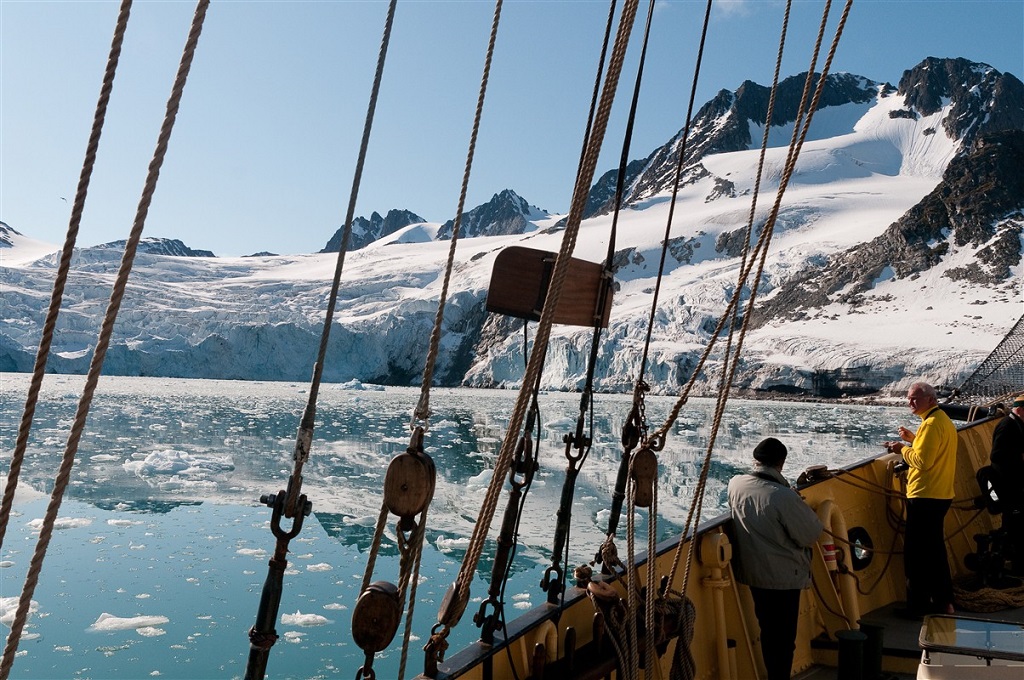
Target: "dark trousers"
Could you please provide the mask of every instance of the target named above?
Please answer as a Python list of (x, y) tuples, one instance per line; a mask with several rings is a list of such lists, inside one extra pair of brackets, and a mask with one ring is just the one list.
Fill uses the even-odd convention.
[(1024, 576), (1024, 508), (1005, 508), (1002, 514), (1002, 527), (1006, 534), (1007, 547), (1005, 556), (1011, 561), (1011, 573), (1018, 576)]
[(907, 500), (906, 524), (904, 546), (904, 561), (907, 586), (907, 598), (908, 610), (915, 614), (941, 612), (953, 603), (953, 590), (944, 537), (944, 518), (951, 505), (951, 499), (912, 498)]
[(801, 590), (780, 590), (750, 587), (761, 634), (761, 652), (767, 672), (767, 680), (789, 680), (792, 671)]

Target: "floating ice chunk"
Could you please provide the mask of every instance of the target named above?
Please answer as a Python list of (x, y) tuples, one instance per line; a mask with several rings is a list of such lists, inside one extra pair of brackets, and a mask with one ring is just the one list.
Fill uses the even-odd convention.
[(89, 457), (92, 462), (112, 462), (120, 460), (120, 456), (113, 454), (97, 454)]
[(324, 625), (330, 623), (330, 620), (321, 615), (315, 614), (304, 614), (297, 610), (295, 614), (283, 614), (281, 618), (282, 625), (290, 625), (307, 627)]
[(141, 478), (162, 475), (175, 475), (187, 477), (202, 477), (212, 473), (235, 470), (231, 456), (208, 453), (191, 453), (170, 449), (151, 452), (141, 460), (128, 460), (123, 463), (123, 468)]
[[(79, 528), (91, 525), (93, 520), (90, 518), (58, 518), (54, 522), (54, 530), (61, 530), (66, 529)], [(33, 531), (37, 531), (42, 528), (44, 521), (41, 517), (28, 522), (27, 526)]]
[(239, 548), (236, 552), (236, 554), (249, 556), (260, 557), (265, 557), (267, 553), (265, 549), (259, 548)]
[(440, 536), (436, 539), (435, 544), (438, 550), (444, 553), (450, 552), (454, 550), (464, 549), (468, 549), (470, 541), (469, 537), (451, 538)]
[[(89, 631), (104, 632), (153, 628), (170, 622), (167, 617), (158, 615), (127, 617), (118, 617), (105, 612), (89, 627)], [(161, 631), (158, 635), (164, 633)]]
[(14, 565), (13, 561), (6, 560), (4, 561), (0, 561), (0, 568), (8, 568)]
[(307, 571), (314, 572), (324, 572), (333, 570), (333, 568), (330, 564), (324, 563), (318, 563), (316, 564), (307, 565)]
[(144, 637), (157, 637), (166, 634), (166, 631), (160, 628), (152, 626), (144, 626), (135, 630), (140, 635)]
[(493, 475), (493, 470), (489, 469), (485, 469), (475, 476), (470, 478), (465, 483), (466, 488), (476, 488), (474, 487), (482, 488), (488, 485)]
[(125, 519), (108, 519), (107, 524), (111, 526), (123, 527), (127, 527), (142, 524), (142, 521)]
[(327, 610), (343, 610), (347, 609), (346, 605), (336, 602), (325, 604), (323, 608)]
[(286, 631), (282, 636), (285, 642), (296, 644), (301, 643), (303, 638), (305, 634), (299, 631)]

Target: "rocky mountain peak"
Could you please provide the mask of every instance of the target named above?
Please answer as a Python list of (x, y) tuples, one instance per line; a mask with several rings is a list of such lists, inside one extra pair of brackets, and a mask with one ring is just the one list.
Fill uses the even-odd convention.
[(951, 113), (943, 120), (943, 126), (951, 139), (961, 139), (966, 153), (980, 136), (987, 133), (1024, 128), (1024, 84), (1012, 74), (1002, 73), (987, 65), (960, 58), (942, 58), (928, 57), (915, 67), (905, 71), (899, 83), (898, 90), (910, 110), (924, 116), (931, 115), (951, 103)]
[(993, 287), (1014, 287), (1012, 269), (1021, 263), (1024, 228), (1024, 178), (1018, 169), (1024, 166), (1024, 129), (991, 133), (981, 137), (973, 150), (952, 160), (936, 188), (876, 238), (832, 256), (828, 265), (791, 278), (767, 301), (758, 308), (754, 317), (755, 326), (774, 318), (802, 318), (811, 311), (838, 301), (855, 306), (868, 296), (884, 271), (899, 279), (918, 277), (960, 251), (975, 252), (971, 265), (947, 268), (942, 275), (955, 281), (964, 280)]
[[(391, 209), (384, 218), (376, 211), (372, 212), (369, 218), (360, 216), (353, 219), (348, 251), (358, 250), (375, 241), (391, 234), (411, 224), (425, 222), (424, 218), (408, 210), (402, 209)], [(320, 253), (340, 252), (342, 241), (344, 233), (343, 225), (332, 236)]]
[[(163, 255), (185, 257), (216, 257), (212, 251), (191, 249), (180, 240), (155, 237), (143, 237), (138, 244), (137, 252), (154, 255)], [(94, 246), (94, 248), (100, 250), (124, 250), (127, 240), (118, 240)]]
[[(749, 149), (761, 142), (751, 138), (751, 126), (764, 126), (772, 89), (747, 79), (733, 92), (721, 90), (698, 110), (691, 123), (682, 185), (686, 185), (706, 176), (699, 160), (708, 155)], [(683, 130), (679, 130), (667, 143), (655, 150), (644, 161), (632, 161), (627, 168), (623, 205), (628, 205), (670, 189), (675, 181)], [(819, 109), (853, 103), (868, 103), (878, 96), (880, 84), (862, 77), (846, 73), (828, 75), (819, 104)], [(782, 80), (777, 89), (771, 126), (776, 127), (791, 123), (796, 119), (807, 76), (803, 73)], [(614, 207), (613, 196), (618, 169), (604, 173), (595, 185), (588, 201), (587, 217), (607, 212)], [(817, 86), (817, 75), (812, 81), (812, 87)]]
[[(460, 229), (460, 236), (466, 238), (482, 236), (496, 236), (522, 234), (530, 229), (532, 220), (541, 219), (547, 216), (547, 212), (530, 204), (511, 189), (506, 189), (494, 195), (488, 202), (463, 214)], [(439, 229), (438, 239), (450, 238), (454, 229), (454, 220), (449, 220)]]
[(11, 235), (20, 235), (19, 233), (4, 222), (0, 222), (0, 248), (8, 248), (13, 246), (11, 239)]

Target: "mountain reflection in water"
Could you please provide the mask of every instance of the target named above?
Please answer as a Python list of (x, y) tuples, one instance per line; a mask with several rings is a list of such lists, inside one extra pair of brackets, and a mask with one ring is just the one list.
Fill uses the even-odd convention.
[[(253, 624), (274, 541), (269, 529), (270, 511), (257, 500), (284, 487), (291, 472), (295, 435), (309, 389), (304, 384), (103, 377), (95, 397), (61, 514), (61, 528), (53, 536), (13, 673), (20, 678), (241, 678), (248, 654), (247, 630)], [(302, 485), (315, 513), (292, 542), (277, 630), (281, 638), (269, 657), (268, 678), (352, 677), (363, 658), (348, 629), (362, 577), (388, 462), (408, 446), (410, 416), (419, 394), (415, 389), (360, 390), (325, 384), (321, 389), (313, 444)], [(431, 509), (413, 634), (423, 637), (436, 620), (438, 604), (459, 569), (517, 393), (509, 391), (438, 389), (431, 393), (434, 415), (424, 444), (439, 473)], [(878, 454), (880, 443), (913, 418), (904, 408), (733, 401), (719, 433), (709, 474), (704, 519), (723, 512), (727, 479), (748, 467), (750, 450), (764, 435), (780, 437), (791, 450), (785, 473), (792, 479), (810, 464), (841, 466)], [(13, 615), (83, 383), (81, 376), (50, 376), (45, 380), (20, 481), (38, 493), (20, 492), (0, 558), (0, 620)], [(538, 586), (551, 554), (551, 539), (566, 465), (562, 437), (575, 426), (579, 395), (558, 393), (541, 396), (540, 467), (529, 495), (506, 601), (508, 618), (546, 599)], [(620, 427), (630, 405), (629, 395), (598, 395), (595, 399), (594, 445), (577, 481), (569, 553), (570, 565), (590, 561), (604, 534), (619, 458)], [(672, 537), (682, 528), (710, 435), (711, 400), (694, 399), (685, 407), (660, 457), (659, 538)], [(4, 373), (0, 382), (0, 463), (8, 468), (30, 376)], [(397, 580), (398, 562), (391, 520), (373, 580)], [(477, 630), (467, 615), (450, 638), (454, 650), (477, 638)], [(646, 408), (652, 427), (660, 425), (674, 400), (651, 397)], [(474, 601), (487, 592), (494, 544), (482, 557)], [(380, 678), (396, 675), (400, 651), (392, 649), (374, 663)], [(415, 643), (409, 668), (419, 669), (422, 655)], [(636, 529), (646, 533), (646, 511), (640, 510)]]

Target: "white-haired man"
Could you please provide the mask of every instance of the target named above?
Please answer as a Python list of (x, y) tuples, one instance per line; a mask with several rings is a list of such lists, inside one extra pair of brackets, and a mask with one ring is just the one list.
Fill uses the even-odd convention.
[(908, 390), (907, 397), (910, 410), (922, 420), (915, 433), (901, 426), (898, 433), (902, 441), (885, 442), (887, 451), (901, 454), (908, 467), (906, 482), (906, 521), (904, 541), (904, 563), (907, 586), (907, 615), (915, 618), (931, 613), (953, 613), (953, 590), (944, 537), (944, 519), (954, 496), (954, 480), (958, 439), (955, 425), (938, 406), (936, 390), (929, 383), (915, 382)]

